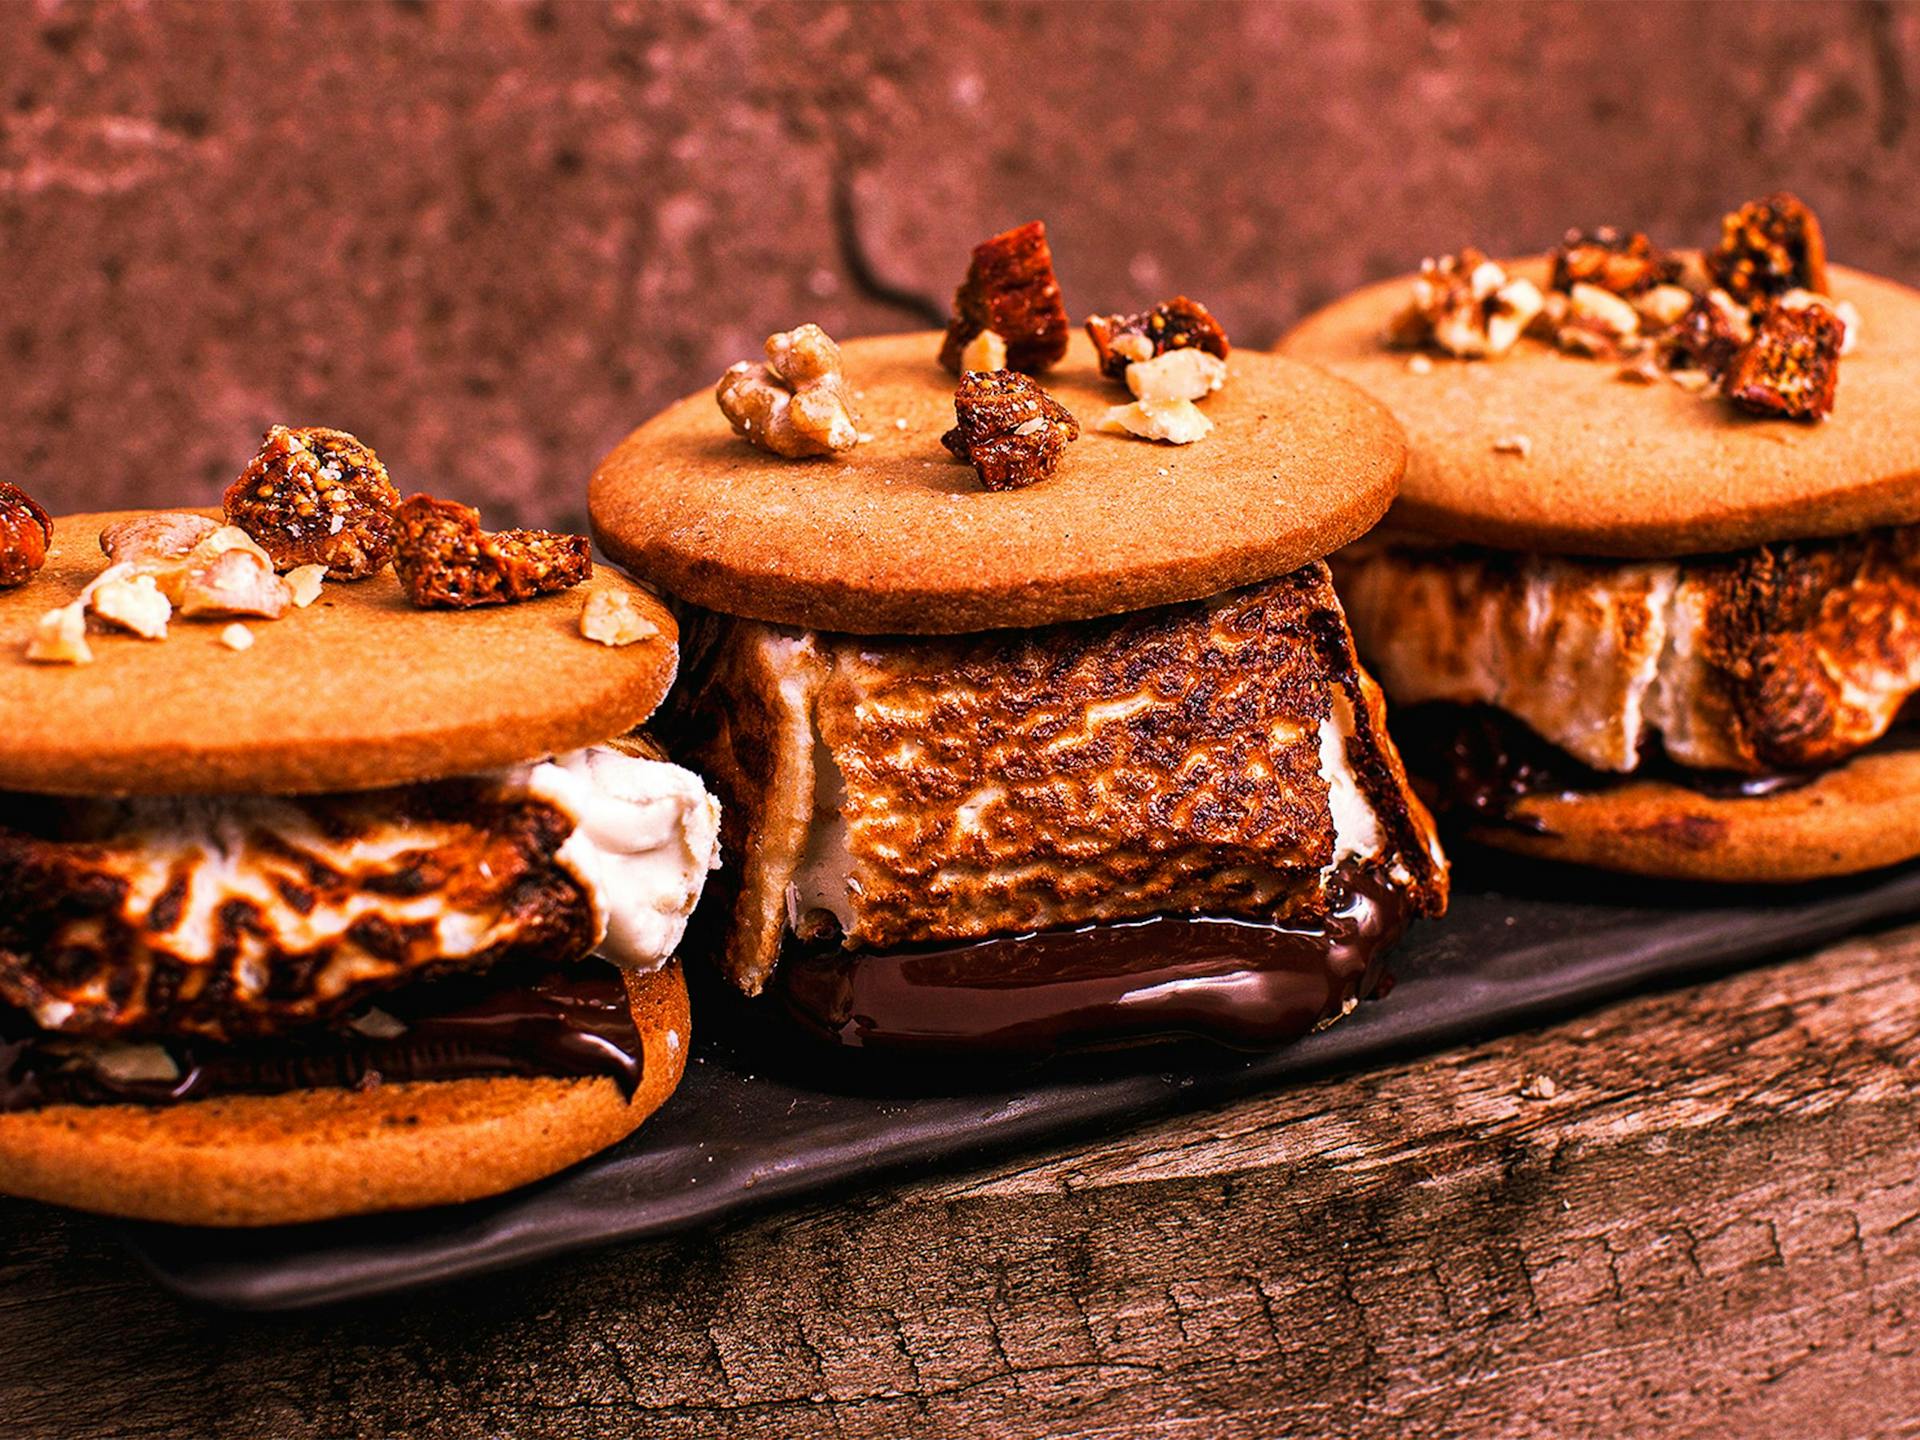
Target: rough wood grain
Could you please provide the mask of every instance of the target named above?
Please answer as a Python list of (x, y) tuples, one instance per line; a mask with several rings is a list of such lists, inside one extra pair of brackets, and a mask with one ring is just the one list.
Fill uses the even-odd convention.
[[(98, 1225), (21, 1205), (0, 1206), (0, 1431), (29, 1434), (434, 1435), (1124, 1436), (1909, 1435), (1920, 1433), (1920, 1079), (1920, 928), (1424, 1060), (1296, 1089), (1034, 1160), (866, 1193), (677, 1242), (634, 1247), (374, 1307), (298, 1319), (231, 1318), (185, 1310), (144, 1284)], [(1548, 1101), (1521, 1093), (1540, 1074), (1558, 1085)]]

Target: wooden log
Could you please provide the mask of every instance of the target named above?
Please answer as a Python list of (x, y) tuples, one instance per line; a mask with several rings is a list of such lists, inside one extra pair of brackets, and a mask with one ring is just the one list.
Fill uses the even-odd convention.
[(144, 1282), (99, 1223), (14, 1203), (0, 1213), (0, 1430), (32, 1434), (782, 1435), (1351, 1436), (1638, 1434), (1909, 1435), (1920, 1401), (1912, 1315), (1920, 1311), (1920, 928), (1372, 1073), (1332, 1079), (1041, 1157), (859, 1193), (682, 1240), (635, 1246), (422, 1295), (309, 1317), (231, 1317), (184, 1308)]

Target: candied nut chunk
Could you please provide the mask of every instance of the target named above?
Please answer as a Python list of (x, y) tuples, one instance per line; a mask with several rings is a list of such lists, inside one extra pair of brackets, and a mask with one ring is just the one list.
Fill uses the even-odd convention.
[(1071, 321), (1064, 307), (1043, 222), (1034, 221), (990, 238), (974, 248), (967, 275), (955, 293), (953, 312), (940, 353), (940, 363), (950, 371), (963, 374), (965, 348), (984, 331), (993, 331), (1004, 343), (1008, 368), (1035, 375), (1058, 363), (1066, 352)]
[(1012, 371), (966, 373), (955, 393), (956, 426), (943, 435), (942, 442), (953, 454), (974, 466), (985, 489), (1000, 491), (1025, 487), (1049, 478), (1055, 472), (1067, 443), (1079, 438), (1079, 425), (1071, 413), (1028, 376)]
[(1086, 332), (1096, 347), (1101, 373), (1112, 379), (1126, 380), (1129, 366), (1182, 350), (1197, 350), (1225, 362), (1231, 350), (1226, 332), (1203, 304), (1182, 294), (1135, 315), (1091, 316), (1085, 323)]
[(0, 481), (0, 588), (12, 588), (25, 583), (44, 565), (53, 530), (51, 519), (47, 512), (23, 490), (10, 483)]
[(1455, 255), (1426, 260), (1414, 282), (1409, 304), (1388, 326), (1386, 343), (1401, 348), (1431, 347), (1460, 358), (1491, 358), (1507, 353), (1541, 312), (1545, 301), (1537, 286), (1525, 278), (1510, 279), (1502, 267), (1470, 247)]
[(851, 450), (860, 440), (858, 421), (842, 371), (842, 355), (837, 345), (820, 326), (811, 323), (767, 337), (765, 364), (740, 361), (726, 371), (716, 387), (716, 400), (737, 434), (758, 447), (787, 458), (801, 458)]
[(1745, 311), (1736, 305), (1724, 291), (1715, 290), (1696, 298), (1688, 309), (1659, 339), (1659, 359), (1669, 370), (1698, 372), (1717, 382), (1726, 373), (1739, 349), (1750, 337), (1750, 325)]
[(398, 544), (394, 556), (395, 571), (411, 601), (420, 608), (461, 608), (518, 602), (580, 584), (593, 573), (587, 537), (532, 530), (483, 531), (478, 511), (462, 504), (421, 494), (411, 497), (400, 506)]
[(1815, 421), (1832, 412), (1837, 384), (1839, 359), (1845, 338), (1845, 325), (1830, 307), (1818, 304), (1795, 308), (1776, 303), (1759, 317), (1752, 339), (1735, 356), (1723, 386), (1728, 397), (1738, 408), (1755, 414)]
[(1740, 303), (1750, 307), (1790, 290), (1803, 289), (1826, 295), (1829, 289), (1824, 242), (1819, 222), (1810, 209), (1793, 195), (1783, 192), (1747, 204), (1723, 218), (1721, 239), (1706, 260), (1714, 281)]
[(332, 578), (351, 581), (366, 578), (383, 568), (393, 556), (396, 510), (401, 498), (376, 454), (353, 435), (329, 428), (272, 426), (266, 433), (260, 451), (223, 496), (226, 522), (244, 530), (266, 553), (277, 571), (315, 563), (324, 565)]
[(1642, 232), (1629, 232), (1610, 226), (1591, 230), (1569, 229), (1554, 253), (1550, 289), (1570, 293), (1577, 284), (1590, 284), (1622, 297), (1636, 297), (1657, 285), (1671, 282), (1681, 272), (1679, 263), (1660, 252)]
[(1127, 434), (1141, 439), (1179, 445), (1194, 443), (1212, 432), (1214, 423), (1188, 398), (1162, 400), (1142, 399), (1129, 404), (1112, 406), (1104, 412), (1096, 423), (1096, 429), (1108, 433)]

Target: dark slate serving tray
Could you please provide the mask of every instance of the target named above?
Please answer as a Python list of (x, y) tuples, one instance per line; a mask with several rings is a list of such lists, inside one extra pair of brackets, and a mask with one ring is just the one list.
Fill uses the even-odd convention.
[(197, 1302), (248, 1310), (287, 1310), (347, 1301), (478, 1274), (612, 1242), (663, 1236), (852, 1183), (971, 1164), (986, 1156), (1209, 1106), (1306, 1076), (1355, 1067), (1538, 1022), (1634, 990), (1777, 957), (1920, 913), (1920, 864), (1855, 880), (1764, 891), (1631, 881), (1473, 853), (1458, 855), (1454, 909), (1444, 921), (1419, 925), (1389, 962), (1397, 981), (1389, 995), (1293, 1046), (1254, 1056), (1194, 1048), (1123, 1052), (997, 1075), (975, 1088), (956, 1083), (955, 1066), (924, 1073), (855, 1071), (764, 1026), (759, 1011), (713, 991), (697, 994), (697, 1044), (684, 1084), (665, 1108), (630, 1141), (552, 1180), (495, 1200), (404, 1215), (248, 1232), (128, 1225), (127, 1243), (162, 1285)]

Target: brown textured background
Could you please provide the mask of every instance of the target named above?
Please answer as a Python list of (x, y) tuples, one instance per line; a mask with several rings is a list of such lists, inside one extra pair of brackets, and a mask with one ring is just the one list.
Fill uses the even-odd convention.
[(1498, 251), (1546, 244), (1569, 222), (1631, 221), (1675, 241), (1706, 234), (1728, 204), (1784, 183), (1822, 212), (1839, 258), (1920, 281), (1920, 143), (1909, 98), (1920, 59), (1920, 13), (1891, 5), (1101, 5), (39, 4), (0, 3), (0, 471), (61, 509), (214, 498), (274, 419), (343, 425), (375, 444), (403, 489), (433, 489), (490, 506), (496, 519), (578, 520), (586, 471), (635, 422), (753, 350), (764, 333), (811, 317), (841, 336), (915, 323), (888, 290), (945, 296), (975, 238), (1036, 214), (1047, 219), (1075, 314), (1191, 292), (1213, 304), (1241, 343), (1268, 343), (1307, 306), (1470, 239)]

